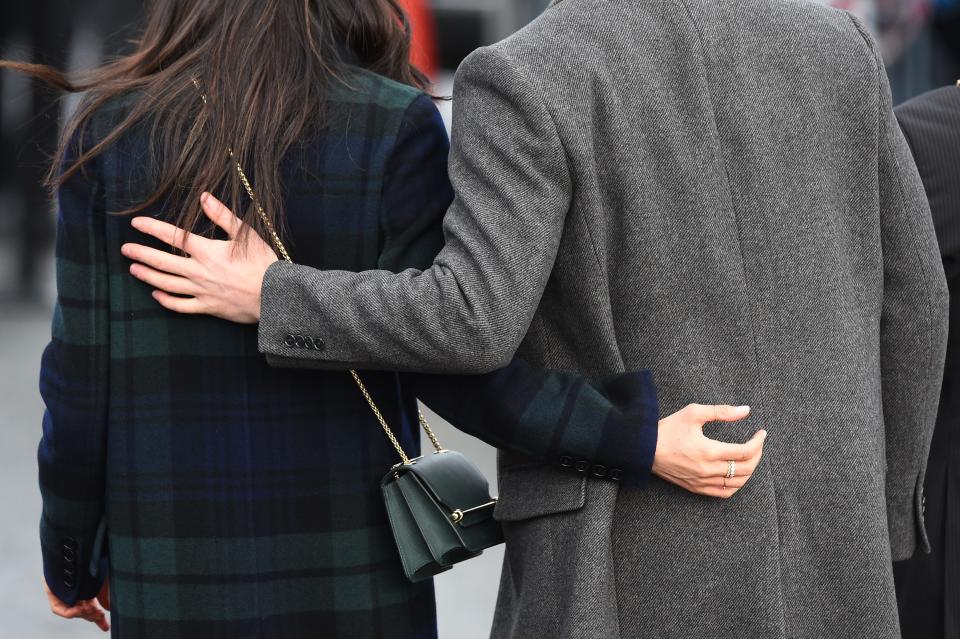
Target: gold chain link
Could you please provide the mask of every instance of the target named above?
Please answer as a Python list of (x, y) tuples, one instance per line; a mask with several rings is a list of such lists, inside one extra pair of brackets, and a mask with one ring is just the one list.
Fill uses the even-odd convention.
[(404, 465), (408, 465), (410, 461), (398, 440), (391, 429), (363, 383), (355, 370), (349, 371), (386, 435), (401, 458)]
[(427, 435), (436, 451), (439, 453), (445, 451), (423, 414), (418, 407), (418, 416), (420, 425)]
[[(265, 227), (272, 239), (275, 248), (286, 262), (293, 263), (291, 258), (273, 224), (262, 207), (241, 165), (235, 156), (234, 152), (232, 148), (227, 150), (234, 164), (241, 182), (252, 202), (256, 208)], [(411, 460), (406, 454), (396, 436), (388, 424), (356, 370), (350, 370), (349, 372), (372, 411), (387, 437), (405, 465), (411, 464)], [(419, 423), (427, 435), (437, 453), (445, 451), (423, 414), (418, 407), (418, 415)], [(200, 93), (205, 106), (207, 102), (206, 95)], [(200, 85), (198, 80), (194, 79), (193, 83), (199, 89)]]
[(240, 164), (236, 159), (232, 148), (228, 150), (231, 158), (234, 162), (236, 168), (240, 179), (251, 200), (257, 209), (266, 229), (270, 234), (274, 244), (283, 259), (292, 264), (292, 260), (274, 227), (273, 223), (269, 218), (260, 204), (246, 175)]

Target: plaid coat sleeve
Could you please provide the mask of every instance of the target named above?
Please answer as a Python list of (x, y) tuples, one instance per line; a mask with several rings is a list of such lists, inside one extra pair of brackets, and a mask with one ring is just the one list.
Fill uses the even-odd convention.
[[(505, 369), (478, 376), (402, 375), (403, 385), (432, 409), (460, 429), (496, 447), (569, 470), (640, 486), (649, 478), (657, 441), (658, 409), (656, 391), (649, 371), (632, 372), (601, 382), (590, 382), (576, 375), (539, 370), (516, 357)], [(399, 271), (409, 268), (426, 268), (443, 246), (442, 219), (453, 198), (446, 165), (448, 142), (445, 127), (430, 99), (423, 95), (408, 110), (388, 166), (382, 206), (385, 243), (380, 265), (384, 270)]]
[[(96, 160), (68, 180), (58, 192), (58, 227), (56, 248), (58, 293), (52, 325), (52, 338), (42, 357), (40, 390), (46, 408), (43, 420), (43, 434), (38, 450), (39, 480), (43, 503), (40, 530), (45, 580), (54, 594), (69, 605), (96, 596), (104, 579), (100, 565), (98, 532), (103, 515), (106, 442), (109, 346), (108, 271), (105, 247), (105, 213)], [(65, 166), (72, 163), (77, 154), (71, 152), (65, 160)]]

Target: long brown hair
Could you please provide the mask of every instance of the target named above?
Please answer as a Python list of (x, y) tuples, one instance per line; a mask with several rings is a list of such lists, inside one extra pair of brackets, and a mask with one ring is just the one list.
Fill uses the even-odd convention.
[[(151, 162), (156, 171), (156, 189), (150, 197), (119, 213), (136, 213), (164, 200), (179, 208), (178, 226), (195, 229), (200, 215), (198, 200), (201, 190), (223, 187), (226, 201), (253, 229), (265, 230), (252, 204), (243, 200), (242, 186), (226, 152), (231, 147), (243, 168), (255, 176), (257, 195), (278, 231), (283, 229), (280, 165), (284, 154), (325, 121), (325, 98), (332, 81), (342, 81), (349, 63), (409, 85), (425, 88), (428, 80), (409, 63), (410, 31), (406, 16), (395, 0), (151, 0), (144, 29), (132, 53), (74, 78), (45, 65), (0, 61), (0, 66), (27, 73), (69, 93), (88, 92), (66, 131), (47, 181), (55, 189), (134, 127), (146, 124)], [(61, 170), (71, 140), (80, 140), (95, 114), (112, 99), (129, 94), (137, 97), (112, 130), (78, 153), (77, 161)], [(208, 99), (204, 106), (196, 81)]]

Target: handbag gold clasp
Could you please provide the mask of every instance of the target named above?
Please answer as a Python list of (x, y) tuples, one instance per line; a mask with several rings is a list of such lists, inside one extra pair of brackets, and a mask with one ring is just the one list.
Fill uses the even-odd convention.
[(452, 523), (459, 524), (463, 519), (466, 514), (480, 510), (496, 506), (498, 499), (494, 497), (491, 501), (481, 505), (464, 510), (458, 509), (454, 510), (450, 515), (450, 519)]

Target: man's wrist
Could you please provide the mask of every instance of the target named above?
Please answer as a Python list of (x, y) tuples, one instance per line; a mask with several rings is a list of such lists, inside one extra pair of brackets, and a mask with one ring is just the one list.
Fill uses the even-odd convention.
[(262, 312), (263, 298), (263, 293), (266, 283), (268, 274), (273, 267), (282, 261), (273, 254), (273, 259), (268, 261), (257, 283), (256, 289), (254, 297), (255, 301), (255, 306), (251, 309), (254, 321), (253, 323), (259, 323)]

